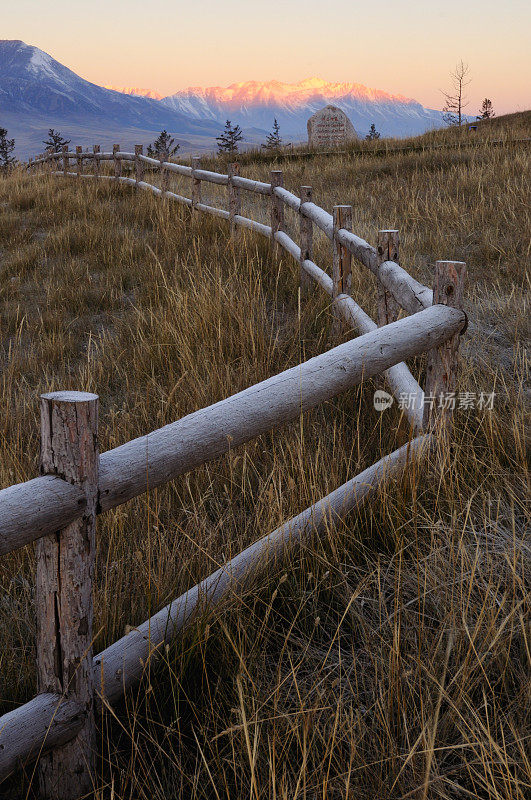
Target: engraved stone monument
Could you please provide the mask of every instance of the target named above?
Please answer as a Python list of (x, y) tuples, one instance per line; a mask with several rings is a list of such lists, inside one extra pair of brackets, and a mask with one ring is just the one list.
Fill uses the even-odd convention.
[(307, 122), (308, 138), (308, 143), (310, 147), (332, 147), (340, 145), (359, 138), (352, 123), (343, 111), (339, 108), (333, 105), (329, 105), (314, 114)]

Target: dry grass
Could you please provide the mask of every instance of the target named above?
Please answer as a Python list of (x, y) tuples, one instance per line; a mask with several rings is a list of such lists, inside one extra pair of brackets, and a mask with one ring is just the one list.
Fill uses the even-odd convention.
[[(353, 202), (355, 231), (373, 242), (380, 226), (402, 229), (402, 263), (427, 284), (436, 258), (459, 258), (469, 263), (469, 307), (474, 328), (464, 344), (460, 390), (497, 392), (494, 411), (457, 410), (453, 449), (444, 475), (430, 465), (383, 490), (377, 504), (328, 531), (248, 593), (199, 623), (147, 669), (142, 687), (101, 719), (98, 798), (291, 799), (353, 798), (525, 800), (531, 783), (529, 752), (530, 653), (528, 544), (525, 539), (525, 260), (528, 255), (525, 222), (527, 151), (485, 147), (478, 150), (291, 162), (284, 168), (287, 188), (313, 183), (315, 200), (328, 209), (336, 202)], [(16, 174), (0, 182), (0, 288), (2, 357), (0, 476), (3, 487), (36, 475), (38, 393), (61, 388), (94, 390), (101, 398), (101, 449), (107, 449), (235, 392), (330, 347), (327, 301), (317, 294), (301, 309), (297, 301), (298, 267), (287, 257), (272, 259), (266, 243), (250, 235), (231, 244), (224, 224), (123, 188)], [(372, 385), (365, 385), (288, 425), (99, 519), (96, 595), (97, 651), (241, 549), (406, 440), (409, 432), (395, 407), (381, 416), (372, 410)], [(0, 561), (3, 648), (0, 657), (4, 711), (35, 693), (33, 554), (29, 547)], [(359, 268), (352, 293), (369, 312), (375, 301), (370, 279)], [(5, 788), (5, 797), (32, 797), (30, 774)], [(244, 174), (267, 178), (268, 164), (249, 164)], [(317, 262), (329, 266), (329, 246), (319, 239)]]

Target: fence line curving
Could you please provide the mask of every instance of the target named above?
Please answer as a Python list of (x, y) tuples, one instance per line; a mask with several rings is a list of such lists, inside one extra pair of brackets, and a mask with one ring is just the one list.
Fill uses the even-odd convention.
[[(233, 236), (240, 227), (268, 237), (273, 248), (286, 250), (300, 266), (301, 298), (314, 280), (331, 298), (335, 329), (345, 324), (362, 335), (167, 426), (101, 454), (97, 453), (98, 396), (75, 392), (55, 392), (41, 397), (41, 476), (0, 491), (0, 555), (36, 541), (37, 568), (36, 603), (38, 630), (38, 696), (0, 718), (0, 782), (19, 767), (37, 759), (41, 793), (52, 800), (70, 800), (92, 789), (94, 774), (95, 706), (115, 701), (141, 677), (144, 666), (162, 644), (223, 598), (241, 591), (257, 573), (335, 519), (341, 518), (371, 498), (384, 482), (404, 471), (435, 448), (445, 449), (451, 429), (451, 410), (424, 401), (455, 390), (459, 337), (467, 325), (462, 306), (466, 268), (462, 262), (437, 261), (433, 291), (415, 280), (398, 264), (398, 231), (380, 231), (376, 248), (351, 232), (351, 206), (336, 206), (332, 215), (313, 202), (311, 186), (301, 187), (300, 197), (285, 189), (281, 171), (272, 171), (270, 184), (240, 176), (236, 162), (223, 174), (201, 169), (198, 158), (190, 166), (144, 156), (141, 145), (126, 153), (117, 144), (110, 153), (67, 149), (29, 160), (30, 172), (61, 165), (52, 174), (65, 177), (105, 179), (151, 191), (162, 199), (183, 203), (194, 213), (207, 213), (228, 220)], [(390, 454), (248, 548), (100, 654), (92, 655), (92, 584), (97, 516), (147, 491), (165, 483), (262, 434), (298, 418), (300, 414), (375, 375), (383, 374), (394, 397), (405, 393), (411, 401), (405, 408), (411, 427), (410, 443)], [(351, 258), (361, 263), (376, 277), (378, 288), (378, 325), (350, 296)], [(241, 190), (270, 197), (270, 226), (241, 215)], [(332, 241), (333, 263), (331, 276), (313, 261), (313, 225)], [(201, 199), (202, 182), (227, 186), (228, 209), (208, 205)], [(424, 391), (404, 361), (428, 352), (427, 380)], [(191, 198), (169, 191), (168, 176), (172, 172), (192, 180)], [(284, 207), (299, 214), (300, 245), (284, 229)], [(146, 181), (146, 168), (162, 173), (161, 188)], [(124, 161), (134, 164), (134, 177), (121, 174)], [(93, 172), (84, 171), (85, 161), (92, 161)], [(108, 161), (113, 169), (108, 175), (102, 168)], [(399, 319), (400, 307), (411, 315)]]

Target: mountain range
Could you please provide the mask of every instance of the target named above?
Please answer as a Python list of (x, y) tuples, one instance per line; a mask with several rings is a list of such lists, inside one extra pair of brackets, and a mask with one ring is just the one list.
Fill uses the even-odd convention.
[(38, 48), (17, 40), (0, 40), (0, 126), (7, 128), (11, 137), (15, 136), (19, 158), (42, 150), (42, 141), (48, 129), (54, 127), (77, 144), (87, 145), (97, 142), (108, 148), (115, 140), (125, 147), (140, 142), (148, 144), (163, 127), (180, 143), (183, 151), (211, 150), (226, 119), (241, 125), (247, 145), (263, 142), (267, 131), (271, 130), (274, 117), (279, 121), (282, 138), (294, 141), (305, 141), (308, 116), (328, 104), (338, 106), (349, 116), (359, 134), (364, 136), (373, 122), (383, 136), (413, 135), (441, 125), (441, 113), (424, 107), (414, 100), (352, 83), (331, 83), (318, 78), (310, 78), (296, 84), (248, 81), (224, 87), (192, 87), (163, 98), (154, 90), (99, 86), (82, 78)]
[(400, 95), (393, 95), (380, 90), (371, 89), (357, 83), (333, 83), (314, 77), (295, 84), (273, 81), (262, 83), (254, 81), (233, 84), (228, 87), (189, 88), (162, 99), (161, 103), (194, 119), (209, 119), (222, 124), (228, 117), (243, 127), (248, 126), (270, 130), (274, 117), (278, 121), (282, 133), (297, 140), (305, 139), (307, 119), (315, 112), (329, 104), (339, 107), (347, 114), (359, 134), (365, 135), (373, 122), (383, 136), (401, 136), (421, 133), (429, 128), (441, 125), (441, 112), (426, 109), (418, 102)]

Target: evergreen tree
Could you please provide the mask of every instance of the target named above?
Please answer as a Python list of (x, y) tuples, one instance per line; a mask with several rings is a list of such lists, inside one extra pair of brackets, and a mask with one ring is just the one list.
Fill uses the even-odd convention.
[(243, 139), (243, 134), (239, 125), (232, 126), (231, 121), (227, 119), (223, 132), (216, 139), (218, 146), (218, 155), (227, 154), (231, 155), (238, 152), (238, 142)]
[(282, 139), (279, 133), (279, 126), (278, 122), (275, 117), (271, 133), (267, 134), (266, 143), (264, 147), (269, 150), (277, 150), (281, 149), (282, 145)]
[(369, 133), (366, 135), (365, 139), (368, 140), (375, 140), (380, 138), (381, 134), (377, 131), (374, 123), (372, 123), (370, 127)]
[(150, 157), (160, 159), (167, 159), (176, 154), (180, 148), (180, 144), (175, 144), (175, 139), (170, 136), (166, 130), (163, 130), (153, 144), (148, 145), (147, 154)]
[(67, 140), (63, 138), (60, 132), (56, 131), (53, 128), (48, 130), (48, 140), (43, 140), (43, 144), (44, 144), (47, 150), (52, 150), (52, 152), (57, 153), (61, 152), (62, 147), (69, 144), (71, 140)]
[(15, 163), (15, 159), (12, 155), (15, 145), (15, 139), (7, 139), (7, 129), (0, 127), (0, 169), (6, 174), (11, 166)]
[(485, 98), (482, 103), (479, 114), (476, 118), (477, 120), (492, 119), (495, 115), (492, 102), (489, 98)]
[(471, 82), (468, 78), (469, 72), (469, 67), (461, 60), (456, 66), (455, 70), (451, 73), (452, 89), (450, 93), (443, 93), (446, 101), (443, 110), (443, 121), (450, 126), (461, 126), (464, 117), (463, 110), (468, 104), (467, 99), (464, 93), (465, 87)]

